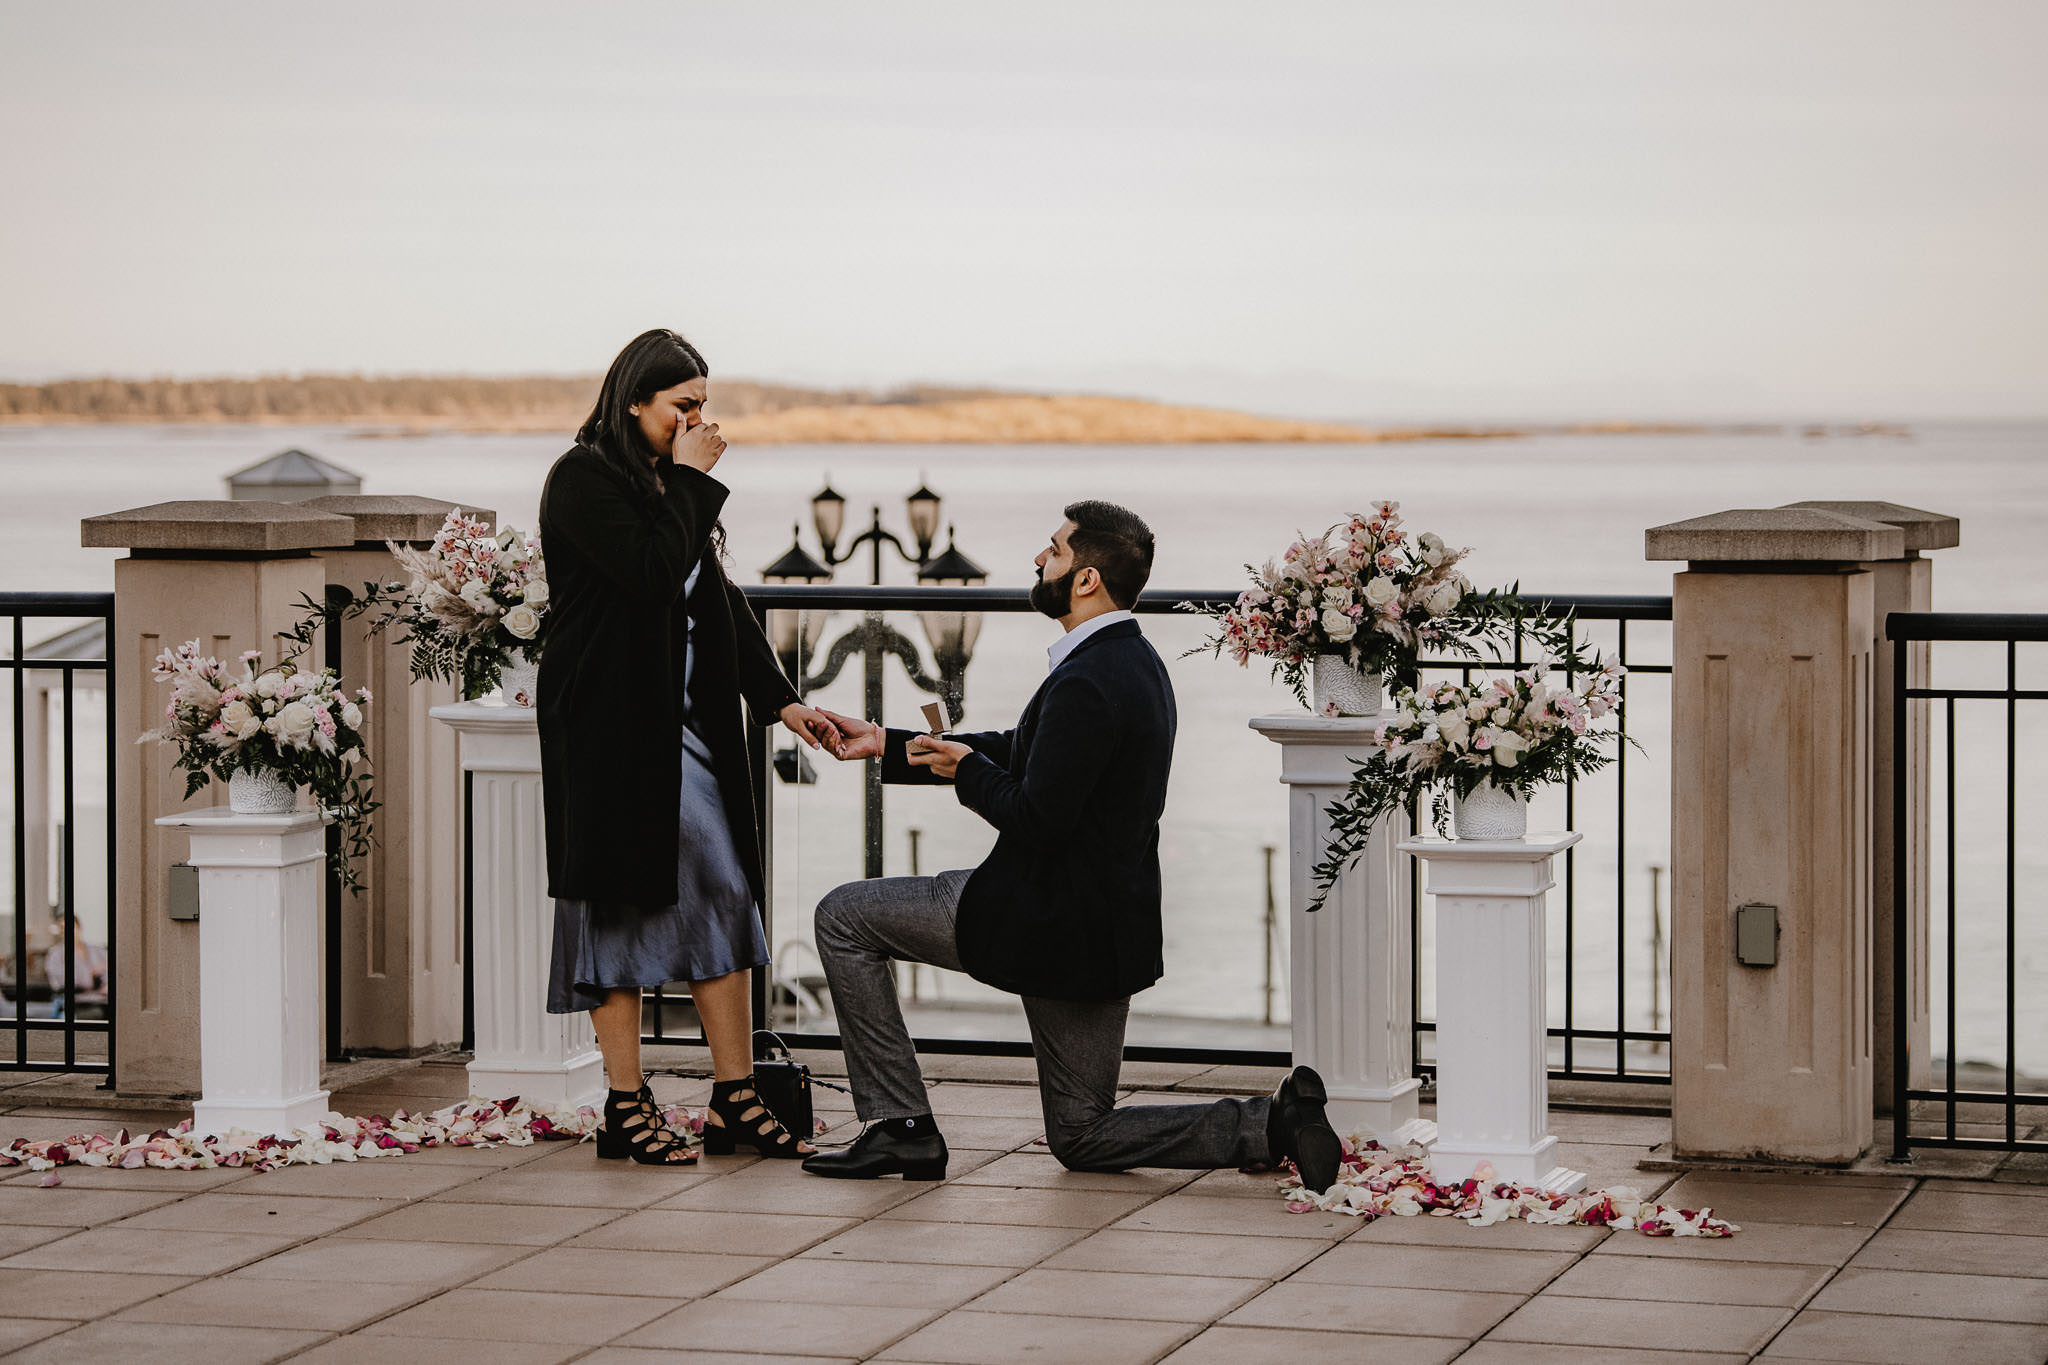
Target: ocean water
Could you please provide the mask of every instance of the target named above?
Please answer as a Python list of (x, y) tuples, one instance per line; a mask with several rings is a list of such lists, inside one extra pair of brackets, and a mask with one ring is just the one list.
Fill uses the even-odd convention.
[[(746, 581), (788, 546), (793, 522), (815, 554), (807, 500), (827, 478), (848, 500), (848, 535), (879, 505), (884, 525), (904, 535), (903, 498), (923, 480), (940, 493), (960, 546), (1000, 586), (1022, 586), (1068, 500), (1101, 496), (1139, 510), (1159, 535), (1154, 593), (1239, 586), (1242, 567), (1380, 497), (1398, 499), (1411, 526), (1475, 548), (1466, 566), (1479, 584), (1519, 581), (1531, 592), (1668, 593), (1674, 567), (1643, 560), (1644, 528), (1713, 511), (1818, 498), (1889, 500), (1960, 516), (1963, 545), (1935, 554), (1935, 605), (1942, 610), (2048, 611), (2048, 424), (1924, 426), (1906, 435), (1550, 435), (1519, 439), (1342, 446), (801, 446), (733, 448), (720, 466), (735, 575)], [(564, 439), (505, 435), (372, 436), (326, 427), (0, 427), (0, 589), (109, 589), (116, 552), (78, 547), (81, 517), (167, 500), (221, 496), (224, 476), (285, 447), (305, 448), (362, 475), (366, 493), (420, 493), (495, 510), (506, 524), (531, 526), (541, 483)], [(1146, 629), (1171, 664), (1182, 724), (1163, 842), (1169, 943), (1167, 979), (1137, 1001), (1153, 1037), (1173, 1036), (1172, 1019), (1258, 1020), (1270, 961), (1275, 965), (1277, 1018), (1286, 1018), (1284, 934), (1266, 955), (1266, 848), (1285, 849), (1285, 803), (1273, 747), (1246, 727), (1247, 718), (1295, 705), (1262, 671), (1183, 654), (1202, 634), (1194, 618), (1147, 617)], [(1561, 1023), (1567, 980), (1580, 1024), (1613, 1025), (1618, 965), (1627, 980), (1624, 1014), (1630, 1028), (1657, 1024), (1651, 891), (1669, 847), (1668, 685), (1660, 675), (1631, 680), (1631, 730), (1644, 749), (1628, 759), (1625, 803), (1607, 778), (1583, 787), (1571, 816), (1587, 838), (1572, 860), (1577, 910), (1568, 965), (1560, 900), (1551, 932), (1553, 1018)], [(2006, 832), (2004, 704), (1962, 703), (1957, 740), (1958, 1056), (2002, 1061)], [(826, 890), (861, 873), (859, 776), (820, 758), (818, 784), (775, 790), (775, 942), (788, 967), (809, 971), (810, 908)], [(2016, 749), (2019, 1044), (2023, 1066), (2048, 1071), (2048, 920), (2039, 890), (2048, 860), (2037, 837), (2048, 707), (2021, 705)], [(989, 615), (967, 678), (968, 727), (1008, 726), (1041, 677), (1055, 626), (1033, 616)], [(888, 797), (887, 872), (910, 871), (913, 829), (920, 871), (973, 864), (993, 835), (942, 791), (896, 790)], [(1936, 655), (1939, 683), (2002, 683), (2003, 652), (1956, 646)], [(920, 695), (893, 661), (886, 664), (889, 719), (915, 726)], [(1668, 662), (1668, 630), (1636, 624), (1627, 639), (1632, 658)], [(923, 973), (924, 997), (971, 1002), (983, 994), (970, 982)], [(835, 710), (859, 709), (857, 666), (816, 697)], [(2048, 686), (2048, 649), (2021, 648), (2022, 686)], [(1942, 893), (1947, 828), (1936, 812), (1936, 893)], [(1535, 823), (1562, 824), (1562, 799), (1542, 799)], [(884, 582), (910, 583), (909, 567), (889, 562)], [(866, 582), (865, 553), (839, 579)], [(914, 615), (894, 623), (921, 641)]]

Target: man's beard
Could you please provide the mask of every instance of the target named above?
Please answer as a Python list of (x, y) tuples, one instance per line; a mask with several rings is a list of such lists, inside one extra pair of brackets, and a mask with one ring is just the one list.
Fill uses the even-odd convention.
[(1047, 580), (1042, 575), (1029, 591), (1028, 602), (1033, 609), (1055, 620), (1062, 619), (1071, 611), (1073, 578), (1076, 570), (1071, 568), (1066, 574), (1055, 580)]

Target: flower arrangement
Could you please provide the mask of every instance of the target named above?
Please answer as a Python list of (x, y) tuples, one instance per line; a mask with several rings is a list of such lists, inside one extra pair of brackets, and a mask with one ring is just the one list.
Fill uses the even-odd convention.
[(1362, 674), (1412, 676), (1421, 648), (1432, 645), (1473, 658), (1479, 654), (1473, 640), (1507, 622), (1522, 620), (1521, 604), (1512, 589), (1477, 593), (1458, 566), (1471, 550), (1451, 548), (1433, 532), (1410, 536), (1395, 501), (1374, 502), (1370, 515), (1355, 515), (1315, 537), (1298, 539), (1279, 559), (1259, 568), (1245, 566), (1253, 582), (1228, 608), (1192, 608), (1217, 620), (1216, 633), (1188, 653), (1207, 651), (1246, 666), (1254, 656), (1271, 660), (1274, 673), (1307, 706), (1307, 671), (1317, 656), (1337, 656)]
[(539, 661), (549, 597), (540, 539), (508, 528), (494, 533), (488, 523), (464, 516), (458, 508), (450, 513), (427, 549), (387, 542), (392, 554), (411, 574), (410, 586), (396, 605), (395, 615), (412, 647), (411, 669), (414, 679), (456, 680), (464, 700), (479, 698), (497, 686), (516, 652), (529, 664)]
[(1525, 799), (1536, 787), (1594, 773), (1613, 762), (1623, 737), (1619, 730), (1595, 724), (1620, 713), (1624, 669), (1617, 658), (1588, 653), (1570, 653), (1561, 686), (1552, 666), (1539, 665), (1476, 685), (1447, 682), (1396, 693), (1394, 714), (1375, 727), (1372, 752), (1359, 764), (1344, 795), (1329, 808), (1333, 836), (1314, 872), (1318, 885), (1311, 909), (1319, 908), (1344, 866), (1363, 848), (1376, 822), (1430, 793), (1433, 822), (1440, 833), (1448, 833), (1449, 803), (1487, 785)]
[(333, 669), (307, 673), (288, 660), (259, 672), (260, 650), (244, 652), (235, 667), (201, 654), (196, 638), (158, 655), (152, 677), (173, 686), (164, 726), (141, 737), (177, 745), (176, 765), (187, 772), (186, 797), (196, 795), (212, 777), (227, 781), (242, 772), (268, 772), (290, 785), (310, 788), (316, 801), (335, 818), (342, 835), (329, 863), (349, 892), (362, 890), (355, 863), (371, 846), (370, 815), (376, 808), (363, 749), (363, 708), (372, 702), (367, 688), (346, 696)]

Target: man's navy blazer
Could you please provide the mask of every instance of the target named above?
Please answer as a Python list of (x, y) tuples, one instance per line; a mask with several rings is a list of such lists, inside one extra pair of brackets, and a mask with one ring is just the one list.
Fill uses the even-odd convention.
[[(1159, 834), (1176, 728), (1175, 702), (1165, 666), (1134, 620), (1103, 627), (1078, 644), (1040, 686), (1012, 731), (950, 735), (975, 750), (958, 765), (957, 799), (997, 828), (997, 844), (964, 885), (955, 933), (962, 965), (978, 980), (1019, 995), (1085, 1000), (1121, 999), (1153, 984), (1163, 973)], [(913, 731), (890, 731), (883, 759), (885, 782), (934, 782), (929, 770), (910, 766), (905, 747)]]

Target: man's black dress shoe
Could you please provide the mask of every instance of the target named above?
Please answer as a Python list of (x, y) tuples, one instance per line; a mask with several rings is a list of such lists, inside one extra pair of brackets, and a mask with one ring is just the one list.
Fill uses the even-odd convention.
[(944, 1179), (949, 1154), (944, 1139), (929, 1119), (921, 1121), (924, 1131), (915, 1136), (903, 1136), (889, 1130), (887, 1123), (873, 1123), (854, 1142), (844, 1148), (819, 1152), (803, 1160), (802, 1169), (808, 1173), (832, 1178), (869, 1179), (900, 1173), (906, 1180), (935, 1181)]
[(1304, 1188), (1322, 1194), (1336, 1182), (1341, 1167), (1342, 1145), (1324, 1113), (1327, 1095), (1321, 1076), (1311, 1067), (1297, 1066), (1283, 1080), (1273, 1096), (1267, 1126), (1268, 1144), (1274, 1161), (1285, 1158), (1293, 1159)]

